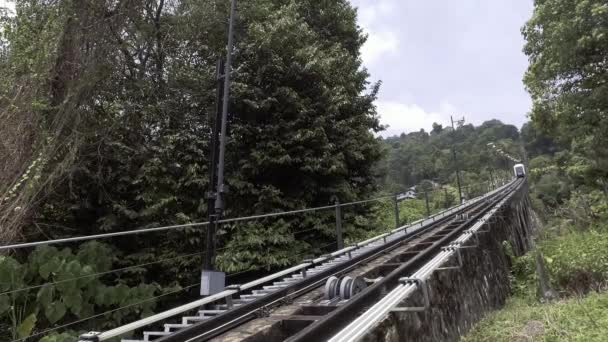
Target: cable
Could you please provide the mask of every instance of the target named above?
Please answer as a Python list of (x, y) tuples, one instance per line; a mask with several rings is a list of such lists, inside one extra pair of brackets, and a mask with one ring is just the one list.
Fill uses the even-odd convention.
[(116, 269), (111, 270), (77, 277), (66, 279), (54, 282), (49, 282), (44, 284), (21, 288), (0, 293), (2, 295), (20, 292), (30, 290), (36, 289), (47, 286), (54, 286), (58, 284), (73, 281), (90, 277), (99, 276), (119, 272), (121, 272), (141, 267), (165, 262), (182, 258), (205, 254), (207, 252), (199, 252), (196, 253), (174, 257), (147, 263)]
[(87, 321), (91, 319), (95, 318), (111, 313), (142, 304), (163, 297), (190, 289), (200, 285), (200, 283), (196, 283), (198, 284), (193, 284), (180, 289), (153, 297), (149, 298), (145, 300), (115, 309), (109, 310), (99, 314), (93, 315), (83, 319), (78, 320), (59, 326), (53, 328), (47, 329), (41, 332), (36, 333), (20, 339), (12, 340), (11, 342), (25, 341), (26, 340), (33, 337), (38, 336), (70, 326)]
[(90, 240), (102, 239), (119, 236), (133, 235), (138, 234), (161, 231), (184, 228), (191, 227), (204, 226), (209, 224), (209, 222), (204, 222), (200, 223), (194, 223), (159, 227), (153, 228), (149, 228), (126, 231), (111, 233), (100, 234), (76, 237), (59, 239), (42, 241), (0, 246), (0, 251), (11, 249), (18, 249), (43, 245), (47, 245)]
[[(111, 237), (123, 236), (154, 232), (193, 227), (206, 226), (210, 223), (208, 222), (193, 223), (177, 225), (149, 228), (118, 232), (93, 235), (33, 242), (0, 246), (0, 251), (12, 249), (18, 249), (37, 246), (82, 241), (110, 238)], [(252, 220), (263, 218), (291, 215), (300, 213), (311, 212), (335, 208), (337, 205), (328, 205), (319, 207), (309, 208), (289, 211), (240, 217), (219, 220), (217, 223), (229, 223)], [(339, 204), (340, 207), (382, 200), (393, 196), (384, 196), (377, 198), (361, 201)]]
[[(0, 246), (0, 251), (12, 249), (18, 249), (43, 245), (48, 245), (72, 242), (102, 239), (113, 237), (133, 235), (154, 232), (193, 227), (207, 226), (211, 222), (206, 222), (192, 223), (186, 224), (166, 226), (151, 228), (146, 228), (127, 231), (92, 235), (33, 242)], [(343, 207), (383, 200), (396, 197), (394, 195), (388, 195), (371, 199), (345, 203), (289, 211), (232, 218), (219, 220), (217, 223), (230, 223), (273, 217), (291, 215), (301, 213), (332, 209), (338, 206)]]

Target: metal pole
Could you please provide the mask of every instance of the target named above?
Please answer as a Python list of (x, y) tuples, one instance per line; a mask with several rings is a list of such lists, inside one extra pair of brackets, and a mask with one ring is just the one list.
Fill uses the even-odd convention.
[(457, 183), (459, 192), (459, 196), (460, 204), (462, 204), (463, 200), (462, 193), (460, 177), (460, 173), (456, 154), (456, 146), (455, 148), (456, 140), (456, 131), (455, 129), (453, 117), (451, 115), (451, 123), (453, 130), (452, 135), (453, 133), (453, 144), (452, 146), (453, 158), (456, 170)]
[(342, 225), (341, 208), (339, 200), (336, 197), (335, 202), (335, 211), (336, 229), (337, 249), (339, 250), (343, 248), (344, 246), (343, 242)]
[(228, 33), (228, 38), (226, 58), (224, 69), (223, 81), (222, 106), (220, 126), (219, 146), (217, 172), (217, 178), (214, 208), (214, 215), (213, 220), (209, 226), (207, 237), (207, 248), (205, 258), (204, 267), (201, 276), (201, 280), (200, 295), (212, 295), (223, 291), (225, 286), (225, 274), (222, 272), (214, 272), (215, 248), (215, 231), (217, 221), (221, 219), (224, 209), (224, 195), (225, 191), (224, 178), (225, 155), (227, 127), (227, 122), (230, 94), (232, 63), (232, 59), (234, 40), (234, 24), (236, 8), (236, 0), (232, 0), (231, 3)]
[(398, 228), (400, 225), (399, 204), (398, 195), (395, 195), (394, 200), (395, 221), (395, 228)]
[(425, 200), (427, 212), (427, 217), (430, 217), (431, 215), (430, 207), (429, 205), (429, 201), (428, 192), (425, 191), (424, 193), (425, 195)]
[(224, 84), (222, 110), (221, 130), (218, 166), (217, 191), (218, 191), (215, 203), (215, 211), (220, 217), (224, 208), (224, 202), (223, 198), (224, 192), (224, 173), (225, 157), (226, 135), (227, 118), (228, 114), (229, 100), (230, 95), (232, 59), (234, 36), (234, 20), (236, 8), (236, 0), (232, 0), (231, 5), (230, 19), (229, 24), (227, 54), (224, 75)]
[(206, 251), (204, 261), (204, 269), (209, 270), (213, 269), (213, 252), (215, 249), (215, 235), (217, 218), (215, 214), (215, 201), (217, 194), (215, 190), (217, 156), (218, 152), (217, 148), (219, 136), (218, 127), (219, 122), (221, 119), (223, 91), (223, 77), (222, 73), (224, 65), (223, 61), (219, 58), (217, 66), (216, 78), (217, 82), (216, 101), (216, 112), (212, 127), (212, 133), (210, 151), (209, 182), (209, 191), (207, 194), (208, 205), (207, 205), (209, 225), (207, 229), (206, 240)]
[(447, 188), (444, 188), (445, 208), (447, 209), (449, 207), (448, 198), (448, 193)]

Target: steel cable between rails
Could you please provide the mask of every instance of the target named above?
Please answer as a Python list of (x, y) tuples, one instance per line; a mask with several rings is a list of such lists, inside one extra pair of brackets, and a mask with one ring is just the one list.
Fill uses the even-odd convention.
[(134, 303), (110, 310), (81, 319), (65, 324), (56, 327), (50, 328), (34, 334), (18, 339), (12, 340), (11, 342), (25, 341), (28, 339), (71, 326), (77, 324), (99, 317), (115, 312), (143, 304), (157, 299), (188, 290), (195, 287), (200, 286), (200, 283), (196, 283), (182, 288), (177, 290), (166, 293), (146, 299), (136, 303)]
[(0, 295), (4, 295), (42, 288), (48, 286), (54, 286), (58, 284), (69, 282), (92, 277), (106, 275), (114, 273), (123, 272), (142, 267), (148, 266), (179, 259), (202, 255), (206, 254), (206, 250), (201, 252), (178, 256), (136, 265), (95, 273), (52, 282), (48, 282), (43, 284), (26, 287), (9, 291), (1, 292)]

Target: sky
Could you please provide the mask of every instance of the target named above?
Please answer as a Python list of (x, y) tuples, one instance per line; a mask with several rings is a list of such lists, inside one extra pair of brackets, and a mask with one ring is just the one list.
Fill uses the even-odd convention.
[[(532, 14), (533, 0), (349, 0), (358, 10), (359, 24), (369, 36), (362, 50), (362, 58), (371, 75), (371, 81), (383, 81), (378, 100), (376, 103), (382, 124), (389, 127), (380, 135), (389, 136), (425, 129), (429, 131), (435, 121), (447, 127), (451, 115), (459, 119), (464, 117), (467, 123), (480, 124), (486, 120), (494, 118), (521, 128), (531, 107), (531, 100), (524, 88), (522, 79), (528, 64), (527, 58), (522, 51), (524, 41), (519, 30)], [(6, 4), (7, 0), (0, 0), (0, 7)]]
[(2, 0), (0, 0), (0, 7), (5, 7), (10, 6), (12, 8), (14, 5), (14, 1)]
[(362, 50), (362, 58), (371, 75), (371, 81), (382, 80), (382, 84), (377, 105), (382, 124), (390, 127), (380, 135), (389, 136), (425, 129), (429, 132), (434, 122), (449, 126), (451, 114), (455, 119), (464, 117), (467, 123), (480, 124), (489, 119), (495, 118), (520, 128), (526, 120), (531, 107), (531, 100), (522, 83), (522, 79), (528, 64), (527, 58), (522, 51), (524, 42), (520, 29), (531, 16), (533, 7), (532, 0), (350, 0), (353, 5), (358, 8), (359, 24), (369, 36)]

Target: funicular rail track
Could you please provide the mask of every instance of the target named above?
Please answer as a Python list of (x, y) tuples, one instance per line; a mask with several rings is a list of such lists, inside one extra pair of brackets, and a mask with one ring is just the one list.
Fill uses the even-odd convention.
[[(376, 267), (363, 273), (368, 286), (348, 300), (319, 298), (306, 307), (306, 312), (296, 310), (282, 319), (282, 323), (290, 328), (281, 333), (262, 334), (259, 340), (267, 341), (284, 340), (296, 341), (327, 340), (339, 329), (347, 324), (398, 284), (399, 277), (415, 271), (435, 256), (442, 247), (446, 246), (520, 185), (522, 181), (516, 180), (467, 204), (456, 207), (374, 238), (314, 260), (307, 260), (302, 264), (247, 284), (229, 286), (226, 291), (113, 330), (94, 335), (90, 340), (101, 341), (135, 331), (144, 339), (122, 341), (154, 341), (163, 342), (186, 341), (204, 341), (219, 337), (223, 340), (235, 329), (251, 321), (269, 316), (273, 310), (292, 304), (294, 300), (316, 291), (320, 291), (330, 278), (356, 273), (365, 266), (376, 263)], [(158, 331), (140, 331), (151, 324), (162, 329)], [(370, 273), (376, 279), (369, 279)], [(181, 314), (181, 320), (175, 317)]]

